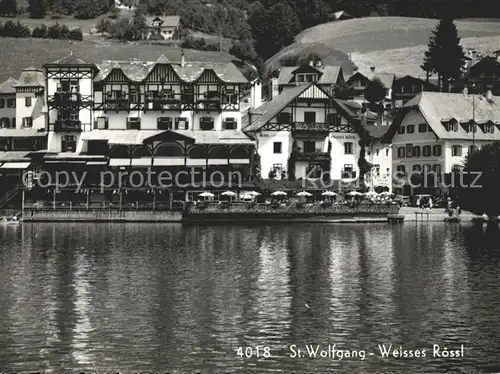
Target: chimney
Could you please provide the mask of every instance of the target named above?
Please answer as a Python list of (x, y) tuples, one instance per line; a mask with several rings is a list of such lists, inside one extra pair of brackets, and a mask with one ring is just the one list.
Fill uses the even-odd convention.
[(371, 66), (370, 68), (371, 72), (375, 72), (376, 67), (375, 66)]
[(316, 67), (321, 68), (322, 67), (322, 63), (321, 59), (317, 59), (319, 60), (316, 62)]
[(278, 84), (278, 78), (271, 78), (270, 83), (269, 96), (269, 100), (273, 100), (275, 98), (279, 95)]
[(262, 83), (260, 79), (256, 79), (252, 82), (251, 91), (251, 102), (250, 104), (251, 110), (259, 108), (262, 104)]
[(485, 95), (485, 96), (488, 101), (492, 101), (493, 99), (493, 97), (492, 90), (487, 90), (487, 91)]
[(181, 51), (181, 59), (180, 63), (181, 67), (185, 67), (185, 55), (183, 49)]

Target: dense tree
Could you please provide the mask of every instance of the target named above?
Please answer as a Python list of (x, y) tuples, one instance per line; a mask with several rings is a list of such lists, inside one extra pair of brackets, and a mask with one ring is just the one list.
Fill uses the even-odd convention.
[(16, 0), (1, 0), (0, 3), (0, 15), (5, 16), (13, 16), (17, 15), (17, 4)]
[(383, 83), (381, 82), (379, 78), (376, 77), (370, 81), (367, 85), (364, 91), (364, 96), (366, 100), (370, 103), (370, 109), (380, 114), (382, 113), (382, 106), (381, 102), (385, 99), (387, 93), (387, 89)]
[(29, 0), (29, 4), (27, 10), (30, 15), (30, 17), (36, 19), (43, 19), (46, 13), (46, 9), (45, 0)]
[(146, 10), (146, 6), (143, 2), (139, 2), (134, 13), (132, 20), (132, 31), (134, 40), (141, 40), (146, 30), (147, 25), (145, 16)]
[[(462, 179), (465, 183), (460, 183), (460, 206), (465, 209), (477, 214), (486, 214), (490, 219), (494, 219), (500, 215), (500, 196), (498, 193), (498, 187), (500, 183), (500, 142), (493, 142), (495, 143), (486, 144), (479, 150), (468, 154), (465, 161), (465, 171), (474, 174), (469, 177), (464, 176)], [(479, 180), (475, 181), (476, 175), (480, 175)], [(456, 183), (460, 182), (459, 178), (455, 178)]]
[(234, 44), (229, 51), (230, 54), (238, 58), (242, 61), (254, 61), (258, 58), (252, 42), (248, 40), (240, 40)]

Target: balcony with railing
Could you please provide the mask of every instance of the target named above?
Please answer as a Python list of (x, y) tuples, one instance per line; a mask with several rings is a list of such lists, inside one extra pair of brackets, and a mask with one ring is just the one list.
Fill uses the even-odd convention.
[(146, 104), (146, 108), (152, 110), (181, 110), (181, 100), (175, 97), (175, 95), (171, 93), (169, 94), (156, 93), (153, 95), (147, 95)]
[(329, 126), (327, 123), (311, 122), (292, 122), (292, 136), (298, 136), (302, 135), (307, 136), (316, 135), (322, 137), (326, 137), (329, 132)]
[(58, 91), (53, 94), (54, 95), (49, 98), (49, 102), (54, 105), (57, 106), (63, 106), (76, 105), (81, 103), (81, 99), (82, 99), (80, 92)]
[(81, 132), (82, 130), (82, 126), (81, 121), (77, 120), (63, 119), (59, 120), (56, 120), (54, 124), (54, 131), (57, 132)]
[(124, 110), (130, 110), (130, 103), (128, 98), (126, 97), (107, 97), (105, 103), (105, 110), (117, 110), (115, 111)]
[(297, 151), (293, 151), (294, 155), (295, 161), (318, 162), (327, 161), (331, 161), (331, 156), (328, 152), (324, 152), (318, 149), (317, 151), (311, 152)]
[(198, 97), (196, 102), (196, 106), (198, 110), (221, 110), (221, 98), (219, 94), (209, 93), (205, 93), (205, 94)]

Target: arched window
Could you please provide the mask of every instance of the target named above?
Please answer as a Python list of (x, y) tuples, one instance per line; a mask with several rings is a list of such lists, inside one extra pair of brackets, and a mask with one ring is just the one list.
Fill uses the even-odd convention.
[(245, 159), (249, 157), (249, 153), (246, 147), (242, 146), (237, 146), (233, 148), (232, 148), (230, 152), (230, 158), (241, 159)]
[(208, 157), (208, 154), (205, 148), (199, 145), (193, 145), (188, 149), (187, 153), (190, 158), (204, 159)]
[(157, 157), (183, 157), (184, 155), (184, 151), (183, 147), (179, 144), (174, 142), (164, 142), (166, 143), (162, 143), (157, 146), (154, 153), (156, 158)]
[(225, 159), (229, 157), (228, 151), (225, 147), (221, 146), (215, 146), (211, 148), (210, 148), (208, 152), (208, 157), (211, 158)]
[(132, 158), (151, 157), (152, 155), (152, 153), (149, 147), (145, 145), (139, 145), (132, 150)]
[(128, 146), (124, 145), (114, 145), (111, 149), (110, 154), (110, 158), (130, 158), (130, 150)]

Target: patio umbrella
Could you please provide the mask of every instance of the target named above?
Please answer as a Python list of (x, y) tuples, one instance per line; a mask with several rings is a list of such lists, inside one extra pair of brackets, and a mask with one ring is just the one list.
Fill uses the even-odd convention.
[(231, 191), (226, 191), (220, 194), (223, 196), (228, 196), (233, 197), (237, 195), (235, 192)]
[(198, 195), (200, 197), (212, 197), (216, 196), (212, 193), (208, 192), (203, 192)]
[(297, 193), (296, 196), (303, 197), (308, 197), (312, 196), (312, 194), (308, 192), (304, 191)]
[(365, 195), (366, 196), (378, 196), (378, 193), (377, 193), (373, 191), (368, 191), (370, 192), (366, 192)]
[(362, 196), (363, 194), (357, 191), (352, 191), (348, 193), (348, 196)]
[(335, 192), (331, 191), (326, 191), (322, 193), (322, 196), (336, 196), (337, 194)]
[(282, 191), (276, 191), (272, 193), (271, 192), (271, 196), (286, 196), (287, 194), (286, 192)]
[(246, 193), (248, 195), (256, 196), (260, 196), (262, 194), (260, 193), (255, 191), (251, 191)]

